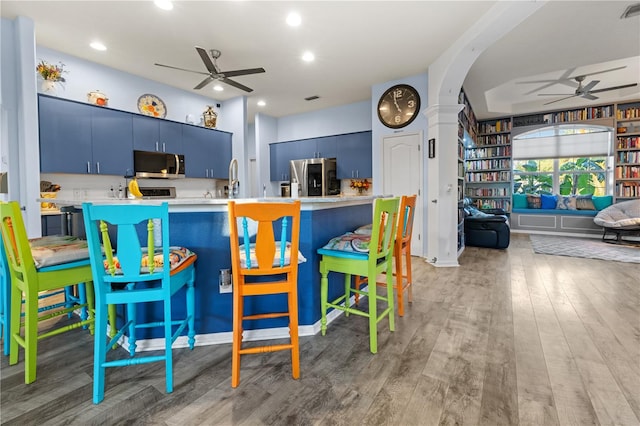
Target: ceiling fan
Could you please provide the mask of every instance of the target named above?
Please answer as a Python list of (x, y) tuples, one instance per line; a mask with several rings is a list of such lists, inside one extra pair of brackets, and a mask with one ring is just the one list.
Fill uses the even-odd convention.
[(596, 90), (591, 90), (601, 81), (597, 80), (593, 80), (583, 86), (582, 83), (589, 74), (578, 76), (572, 78), (577, 82), (578, 86), (573, 94), (561, 93), (563, 94), (538, 94), (538, 96), (564, 96), (563, 98), (557, 99), (546, 103), (543, 105), (547, 105), (574, 97), (582, 97), (589, 100), (595, 100), (599, 97), (592, 95), (595, 93), (600, 93), (602, 92), (620, 89), (637, 86), (638, 83), (634, 83), (610, 87)]
[(257, 68), (237, 70), (227, 71), (220, 71), (217, 65), (217, 60), (221, 55), (221, 51), (212, 49), (208, 53), (205, 49), (196, 46), (195, 48), (200, 56), (208, 72), (196, 71), (163, 64), (155, 63), (155, 65), (163, 67), (205, 75), (207, 76), (204, 80), (194, 87), (194, 91), (201, 89), (210, 83), (217, 80), (247, 92), (251, 92), (254, 90), (228, 78), (233, 77), (266, 72), (264, 68)]

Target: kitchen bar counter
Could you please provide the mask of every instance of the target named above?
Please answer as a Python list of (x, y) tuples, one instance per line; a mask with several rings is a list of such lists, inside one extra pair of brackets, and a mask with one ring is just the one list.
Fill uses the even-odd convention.
[[(168, 202), (170, 211), (170, 233), (171, 245), (190, 247), (198, 256), (196, 267), (196, 321), (197, 345), (231, 342), (232, 320), (232, 294), (219, 292), (219, 275), (221, 269), (230, 269), (231, 262), (229, 249), (227, 207), (228, 199), (183, 198), (169, 199), (132, 200), (104, 199), (85, 200), (96, 203), (150, 203)], [(316, 334), (320, 328), (320, 290), (319, 257), (315, 251), (334, 237), (371, 222), (374, 196), (356, 196), (352, 197), (317, 197), (301, 198), (300, 250), (308, 261), (299, 265), (298, 281), (299, 291), (299, 319), (301, 336)], [(286, 317), (247, 322), (245, 332), (248, 339), (257, 339), (289, 336)], [(246, 306), (258, 311), (265, 306), (276, 309), (286, 309), (286, 297), (279, 295), (255, 296), (252, 302), (245, 302)], [(140, 330), (148, 333), (140, 344), (140, 348), (155, 349), (162, 345), (162, 339), (158, 339), (155, 330)], [(343, 277), (338, 274), (330, 274), (330, 286), (337, 293), (328, 297), (337, 297), (343, 286)], [(145, 309), (139, 309), (138, 315), (147, 318), (159, 315), (161, 307), (152, 305)], [(176, 315), (184, 315), (183, 293), (178, 293), (172, 307)], [(239, 203), (252, 201), (265, 202), (292, 201), (287, 198), (261, 198), (257, 199), (236, 199)], [(68, 200), (61, 198), (55, 200), (58, 206), (70, 205), (81, 207), (83, 200)], [(124, 308), (118, 307), (119, 323), (124, 320)], [(181, 336), (178, 345), (183, 344)]]

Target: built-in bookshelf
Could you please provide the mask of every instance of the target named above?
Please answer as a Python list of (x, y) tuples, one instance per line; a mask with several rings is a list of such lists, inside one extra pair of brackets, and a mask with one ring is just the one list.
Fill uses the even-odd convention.
[(465, 244), (464, 227), (464, 208), (465, 186), (465, 146), (468, 144), (474, 144), (477, 137), (477, 122), (471, 105), (462, 89), (459, 95), (459, 104), (465, 105), (458, 115), (458, 135), (457, 146), (458, 150), (457, 163), (458, 171), (457, 175), (458, 179), (457, 185), (458, 203), (458, 255), (460, 255), (464, 249)]
[(640, 101), (635, 102), (616, 105), (616, 138), (614, 170), (614, 196), (616, 201), (621, 201), (640, 198)]
[(503, 209), (509, 213), (511, 209), (512, 183), (511, 140), (511, 129), (512, 123), (511, 118), (502, 118), (478, 122), (478, 136), (473, 144), (468, 144), (465, 149), (465, 196), (471, 199), (474, 205), (479, 208)]

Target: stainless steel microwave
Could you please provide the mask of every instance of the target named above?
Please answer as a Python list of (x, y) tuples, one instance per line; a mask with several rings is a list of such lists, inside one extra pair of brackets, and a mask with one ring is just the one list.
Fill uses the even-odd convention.
[(163, 178), (168, 179), (185, 177), (185, 166), (184, 155), (159, 152), (134, 150), (134, 170), (135, 176), (142, 178)]

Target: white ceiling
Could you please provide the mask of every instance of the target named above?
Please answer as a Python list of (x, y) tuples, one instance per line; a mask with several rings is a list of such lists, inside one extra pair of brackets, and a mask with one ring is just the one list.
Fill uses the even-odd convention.
[[(255, 90), (248, 94), (226, 84), (224, 92), (213, 92), (211, 84), (196, 93), (221, 101), (247, 94), (249, 118), (259, 111), (277, 117), (369, 100), (373, 85), (426, 72), (430, 64), (496, 2), (490, 1), (340, 1), (177, 1), (172, 11), (159, 10), (149, 1), (3, 1), (1, 5), (2, 18), (14, 19), (17, 15), (30, 17), (36, 25), (36, 44), (190, 91), (205, 76), (154, 66), (160, 63), (193, 70), (206, 70), (193, 46), (222, 50), (218, 65), (224, 70), (264, 67), (267, 73), (232, 78)], [(537, 97), (538, 93), (571, 93), (574, 89), (564, 83), (541, 88), (542, 84), (519, 84), (529, 80), (553, 79), (599, 71), (625, 65), (625, 69), (597, 75), (596, 89), (640, 81), (640, 17), (620, 21), (620, 16), (630, 1), (553, 1), (548, 3), (515, 30), (486, 50), (471, 68), (464, 85), (478, 118), (584, 105), (591, 102), (576, 98), (546, 106), (541, 105), (554, 97)], [(596, 103), (622, 99), (640, 98), (640, 90), (636, 87), (599, 94)], [(298, 11), (303, 18), (299, 28), (287, 27), (285, 19), (289, 11)], [(93, 51), (87, 44), (97, 38), (108, 46), (107, 52)], [(313, 51), (317, 59), (312, 63), (304, 63), (299, 58), (305, 50)], [(268, 104), (261, 109), (255, 105), (260, 98)], [(303, 99), (316, 94), (320, 99), (308, 102)]]

